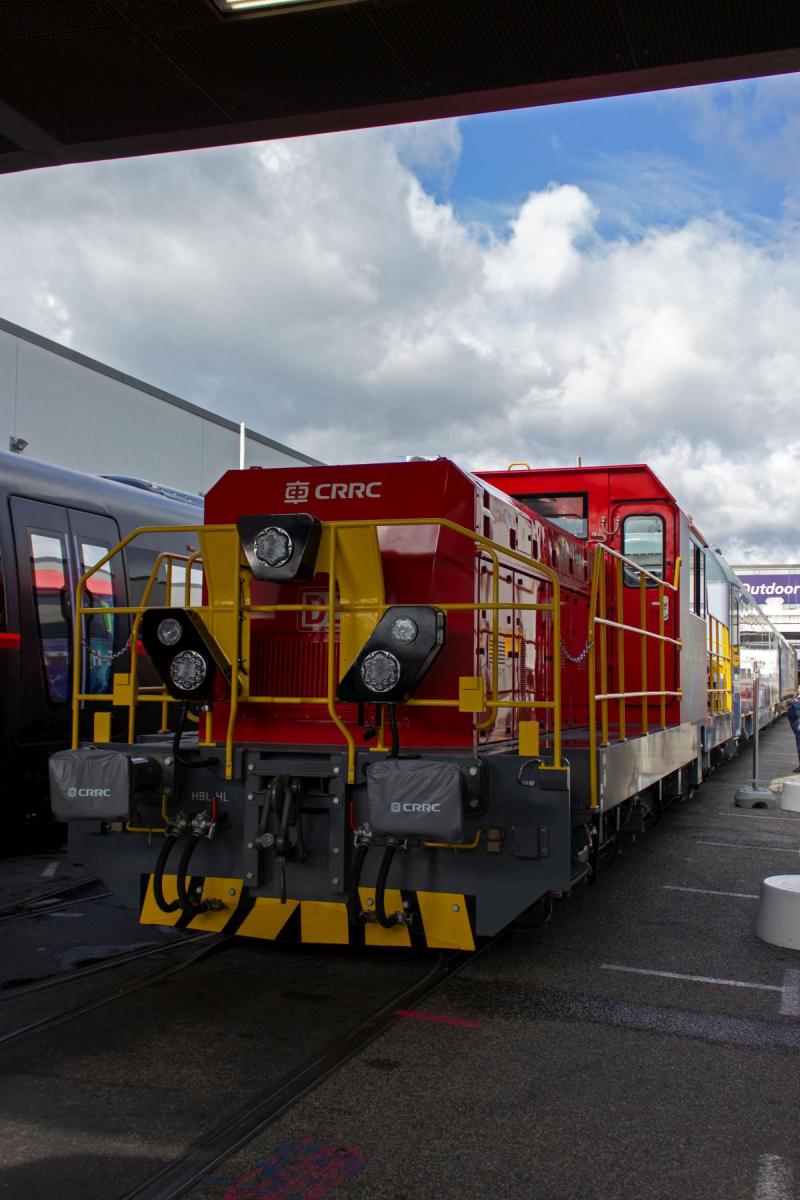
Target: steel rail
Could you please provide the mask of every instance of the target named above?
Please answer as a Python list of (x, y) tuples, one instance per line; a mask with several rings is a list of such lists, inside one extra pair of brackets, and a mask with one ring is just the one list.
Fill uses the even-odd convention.
[(22, 911), (0, 916), (0, 926), (18, 921), (31, 920), (41, 917), (45, 917), (52, 913), (57, 912), (74, 905), (89, 903), (110, 897), (113, 893), (108, 890), (88, 896), (77, 897), (51, 904), (41, 901), (42, 907), (36, 907), (28, 911)]
[[(233, 944), (234, 939), (210, 932), (196, 936), (195, 942), (203, 940), (202, 947), (179, 962), (148, 973), (139, 979), (99, 998), (69, 1007), (20, 1027), (0, 1036), (0, 1049), (15, 1044), (36, 1033), (45, 1033), (81, 1016), (103, 1007), (180, 972), (208, 955)], [(209, 946), (208, 939), (217, 939)]]
[(29, 895), (29, 896), (2, 906), (0, 906), (0, 918), (17, 913), (20, 909), (24, 909), (31, 904), (44, 902), (48, 899), (63, 895), (67, 892), (75, 890), (101, 882), (99, 876), (94, 875), (71, 881), (60, 886)]
[(187, 944), (196, 941), (199, 935), (192, 931), (186, 931), (186, 941), (182, 943), (146, 943), (134, 950), (114, 955), (87, 957), (91, 964), (84, 967), (78, 967), (58, 974), (45, 976), (38, 980), (18, 987), (4, 983), (0, 992), (0, 1003), (12, 1001), (19, 997), (56, 987), (65, 986), (96, 974), (103, 973), (129, 962), (167, 952), (175, 945)]
[[(290, 1107), (311, 1091), (378, 1037), (398, 1019), (398, 1011), (421, 1001), (466, 963), (475, 961), (476, 953), (456, 951), (440, 954), (433, 968), (422, 978), (382, 1005), (355, 1028), (336, 1039), (328, 1046), (255, 1096), (214, 1129), (200, 1136), (183, 1155), (169, 1163), (123, 1196), (119, 1200), (176, 1200), (200, 1178), (237, 1151), (257, 1134), (281, 1117)], [(476, 954), (481, 954), (497, 943), (502, 934), (487, 942)]]

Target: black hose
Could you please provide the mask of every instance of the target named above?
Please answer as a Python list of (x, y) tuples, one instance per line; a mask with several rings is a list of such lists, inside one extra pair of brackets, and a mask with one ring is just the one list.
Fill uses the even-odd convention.
[(387, 705), (391, 735), (391, 749), (388, 756), (390, 758), (398, 758), (400, 746), (396, 712), (396, 706), (392, 704)]
[(197, 838), (190, 836), (186, 842), (178, 865), (177, 882), (177, 889), (180, 906), (184, 912), (188, 910), (197, 910), (201, 908), (201, 903), (187, 893), (185, 879), (188, 872), (188, 865), (197, 844)]
[(396, 847), (391, 845), (386, 847), (380, 866), (376, 883), (375, 896), (375, 910), (378, 923), (385, 928), (394, 928), (398, 923), (395, 916), (387, 916), (385, 909), (385, 898), (386, 884), (392, 861), (396, 851)]
[(210, 766), (220, 762), (217, 756), (190, 761), (182, 757), (180, 753), (180, 744), (190, 709), (190, 702), (186, 701), (181, 706), (178, 722), (173, 737), (173, 756), (176, 769), (176, 792), (177, 790), (177, 766), (179, 765), (187, 769)]
[(169, 854), (177, 839), (176, 835), (167, 835), (159, 853), (154, 870), (153, 879), (153, 892), (156, 905), (162, 912), (169, 913), (173, 912), (181, 907), (180, 899), (167, 903), (163, 893), (163, 876)]
[(349, 922), (353, 928), (359, 925), (362, 910), (359, 895), (359, 886), (364, 864), (369, 848), (365, 842), (358, 846), (353, 863), (348, 891), (348, 900), (347, 905)]

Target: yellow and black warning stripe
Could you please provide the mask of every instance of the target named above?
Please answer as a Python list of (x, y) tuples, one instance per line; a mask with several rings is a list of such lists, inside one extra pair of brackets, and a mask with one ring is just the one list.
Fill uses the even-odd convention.
[[(140, 923), (173, 926), (200, 931), (214, 931), (274, 941), (323, 944), (412, 947), (471, 951), (475, 949), (475, 910), (474, 897), (451, 893), (386, 889), (385, 904), (387, 912), (397, 911), (405, 905), (412, 918), (411, 924), (384, 929), (380, 924), (369, 922), (354, 928), (349, 921), (345, 902), (287, 899), (284, 904), (277, 898), (251, 896), (240, 878), (192, 877), (188, 886), (189, 893), (203, 900), (221, 900), (225, 908), (195, 914), (181, 912), (164, 913), (155, 902), (152, 874), (142, 878)], [(168, 903), (177, 898), (176, 876), (164, 875), (163, 896)], [(368, 912), (374, 902), (374, 888), (361, 887), (359, 893), (362, 909)]]

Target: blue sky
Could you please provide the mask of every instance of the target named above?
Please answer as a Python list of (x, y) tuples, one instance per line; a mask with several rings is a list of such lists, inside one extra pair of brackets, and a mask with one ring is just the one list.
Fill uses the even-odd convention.
[(618, 201), (605, 212), (602, 227), (608, 233), (632, 220), (640, 226), (653, 221), (674, 225), (713, 206), (748, 225), (757, 225), (760, 218), (780, 219), (788, 194), (796, 196), (800, 155), (800, 76), (789, 76), (481, 115), (460, 122), (463, 151), (451, 179), (432, 173), (422, 175), (438, 196), (451, 201), (462, 216), (501, 221), (506, 210), (518, 207), (530, 191), (554, 182), (575, 182), (602, 203), (615, 193)]

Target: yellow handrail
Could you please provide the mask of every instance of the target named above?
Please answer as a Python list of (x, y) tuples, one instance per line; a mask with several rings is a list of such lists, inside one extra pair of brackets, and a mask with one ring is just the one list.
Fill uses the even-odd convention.
[[(325, 704), (346, 745), (349, 782), (355, 781), (355, 740), (336, 709), (336, 623), (339, 613), (373, 611), (376, 606), (338, 600), (336, 582), (339, 533), (346, 530), (417, 526), (432, 526), (447, 529), (467, 539), (493, 560), (492, 601), (446, 602), (436, 606), (447, 612), (491, 611), (492, 615), (492, 660), (490, 697), (485, 700), (486, 719), (475, 724), (479, 730), (492, 725), (492, 713), (500, 709), (544, 709), (553, 712), (552, 744), (553, 766), (562, 766), (561, 685), (558, 652), (561, 643), (560, 584), (557, 573), (545, 564), (445, 518), (389, 518), (322, 522), (329, 535), (328, 558), (329, 589), (327, 603), (254, 605), (242, 596), (248, 579), (238, 554), (230, 587), (233, 605), (205, 604), (186, 607), (210, 617), (224, 609), (234, 622), (233, 678), (240, 685), (232, 687), (225, 741), (225, 778), (232, 778), (235, 725), (240, 703)], [(329, 623), (326, 696), (318, 697), (249, 695), (248, 676), (241, 663), (242, 625), (253, 614), (281, 612), (326, 613)], [(511, 700), (499, 687), (499, 613), (504, 610), (551, 613), (553, 645), (552, 699)], [(84, 606), (86, 580), (141, 534), (217, 533), (239, 538), (234, 525), (194, 526), (150, 526), (132, 532), (80, 577), (77, 589), (75, 612), (76, 639), (80, 637), (82, 618), (94, 612), (134, 615), (133, 630), (137, 632), (162, 563), (166, 560), (171, 574), (172, 560), (185, 562), (185, 597), (190, 598), (190, 571), (200, 552), (187, 557), (163, 552), (158, 556), (139, 605), (97, 609)], [(500, 600), (500, 558), (539, 575), (551, 587), (551, 600), (526, 603), (511, 597), (507, 603)], [(147, 701), (161, 703), (165, 714), (169, 703), (178, 703), (163, 690), (157, 695), (142, 695), (135, 679), (137, 654), (135, 640), (132, 644), (129, 731), (131, 743), (135, 733), (134, 704)], [(79, 665), (77, 655), (74, 673), (72, 739), (75, 748), (79, 741), (79, 702), (103, 698), (81, 694)], [(459, 708), (458, 699), (445, 698), (408, 701), (410, 706)], [(206, 718), (205, 741), (210, 742), (210, 726)], [(382, 604), (382, 613), (390, 606)]]
[[(666, 701), (681, 696), (680, 690), (666, 690), (666, 648), (668, 644), (680, 649), (682, 640), (665, 634), (665, 588), (677, 597), (679, 590), (681, 559), (676, 557), (673, 581), (669, 582), (640, 566), (638, 562), (599, 542), (594, 546), (588, 621), (588, 719), (590, 808), (599, 808), (597, 767), (598, 730), (597, 709), (600, 705), (600, 746), (609, 746), (608, 703), (616, 701), (618, 705), (618, 741), (627, 740), (627, 718), (626, 705), (629, 700), (641, 700), (641, 734), (646, 735), (649, 728), (649, 701), (658, 699), (661, 728), (666, 728)], [(639, 636), (641, 688), (635, 691), (626, 689), (625, 632)], [(636, 576), (639, 595), (639, 626), (625, 622), (623, 600), (625, 583), (623, 571), (626, 566)], [(618, 690), (610, 691), (608, 685), (607, 629), (616, 630)], [(658, 644), (658, 688), (648, 688), (647, 646), (652, 639)], [(647, 628), (648, 581), (657, 588), (658, 631)], [(614, 619), (607, 614), (606, 561), (613, 567), (612, 576), (614, 587)], [(600, 681), (599, 691), (597, 684), (598, 656)]]

